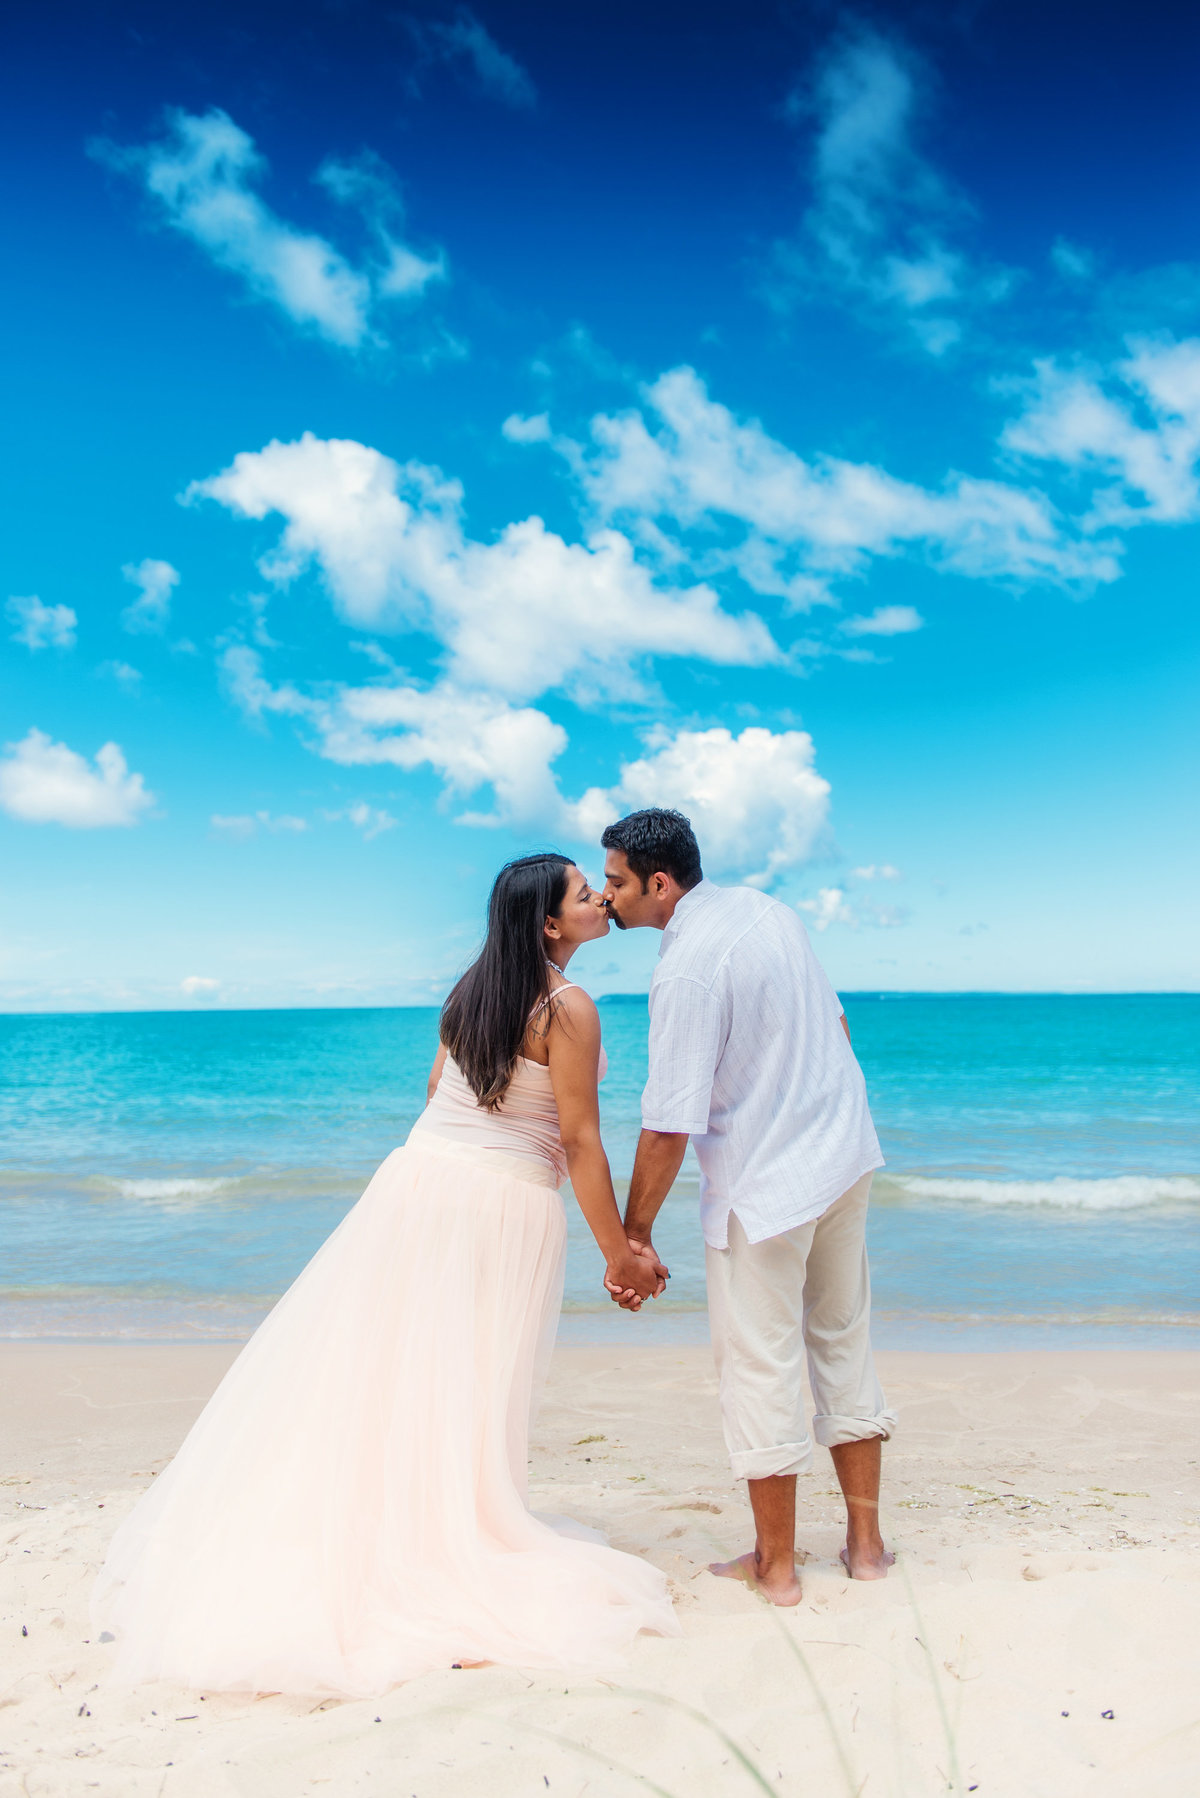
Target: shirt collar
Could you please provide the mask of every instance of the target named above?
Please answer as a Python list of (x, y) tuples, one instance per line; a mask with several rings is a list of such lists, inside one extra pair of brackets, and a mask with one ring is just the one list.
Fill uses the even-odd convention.
[(722, 889), (710, 879), (703, 877), (698, 884), (683, 895), (677, 904), (671, 919), (664, 928), (659, 952), (660, 958), (678, 936), (681, 928), (685, 927), (706, 902), (715, 897)]

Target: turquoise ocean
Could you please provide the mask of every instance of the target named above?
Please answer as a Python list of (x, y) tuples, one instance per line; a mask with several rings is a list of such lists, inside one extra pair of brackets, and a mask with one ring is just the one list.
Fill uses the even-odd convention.
[[(434, 1008), (0, 1016), (0, 1336), (198, 1341), (245, 1336), (304, 1265), (420, 1111), (438, 1023)], [(875, 1180), (870, 1234), (878, 1341), (903, 1346), (1200, 1345), (1200, 996), (1011, 996), (850, 994), (844, 1000), (888, 1166)], [(624, 1331), (659, 1340), (703, 1336), (704, 1285), (694, 1165), (689, 1157), (656, 1237), (673, 1275), (668, 1296), (635, 1319), (616, 1312), (601, 1292), (599, 1259), (572, 1203), (564, 1334), (609, 1341)], [(600, 1001), (610, 1072), (603, 1089), (603, 1126), (619, 1187), (630, 1170), (647, 1052), (644, 997)]]

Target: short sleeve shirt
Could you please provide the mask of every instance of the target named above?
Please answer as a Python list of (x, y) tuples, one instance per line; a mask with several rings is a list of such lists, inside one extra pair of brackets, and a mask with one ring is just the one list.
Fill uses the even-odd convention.
[(691, 1135), (701, 1169), (701, 1219), (706, 1242), (718, 1249), (727, 1247), (729, 1212), (734, 1210), (750, 1243), (762, 1241), (817, 1218), (865, 1173), (883, 1165), (862, 1074), (840, 1022), (842, 1008), (813, 952), (807, 932), (793, 909), (753, 888), (723, 888), (705, 879), (681, 899), (666, 929), (650, 991), (650, 1068), (641, 1111), (645, 1129)]

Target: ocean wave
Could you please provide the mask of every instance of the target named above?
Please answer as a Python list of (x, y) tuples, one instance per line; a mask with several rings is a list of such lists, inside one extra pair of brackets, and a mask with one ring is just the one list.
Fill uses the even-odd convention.
[(236, 1181), (230, 1177), (193, 1178), (163, 1178), (119, 1179), (109, 1182), (123, 1197), (139, 1199), (168, 1199), (207, 1196), (232, 1186)]
[(986, 1205), (1044, 1207), (1090, 1211), (1130, 1210), (1159, 1205), (1200, 1203), (1200, 1177), (1126, 1174), (1088, 1179), (1062, 1176), (1038, 1180), (1008, 1180), (916, 1175), (880, 1175), (879, 1184), (911, 1198), (980, 1202)]
[(347, 1206), (363, 1194), (374, 1168), (312, 1166), (239, 1168), (205, 1174), (159, 1168), (154, 1171), (102, 1174), (85, 1166), (68, 1164), (62, 1167), (18, 1168), (0, 1166), (0, 1204), (39, 1202), (137, 1202), (167, 1207), (199, 1208), (234, 1203), (240, 1206), (315, 1202)]

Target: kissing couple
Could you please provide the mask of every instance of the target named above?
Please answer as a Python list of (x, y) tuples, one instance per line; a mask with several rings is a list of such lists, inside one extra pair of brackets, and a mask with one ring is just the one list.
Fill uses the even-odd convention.
[[(830, 1450), (848, 1511), (844, 1561), (851, 1578), (882, 1578), (890, 1560), (878, 1532), (881, 1443), (895, 1427), (872, 1366), (864, 1227), (871, 1175), (883, 1163), (842, 1011), (794, 910), (760, 892), (707, 881), (688, 819), (652, 808), (608, 826), (603, 893), (564, 855), (538, 854), (509, 863), (494, 881), (483, 948), (444, 1003), (426, 1111), (241, 1352), (172, 1461), (117, 1530), (93, 1598), (94, 1627), (117, 1636), (115, 1678), (124, 1684), (163, 1679), (198, 1689), (366, 1696), (435, 1669), (487, 1662), (589, 1674), (617, 1670), (637, 1632), (680, 1633), (663, 1573), (575, 1522), (530, 1513), (525, 1482), (531, 1403), (553, 1343), (562, 1297), (567, 1222), (559, 1189), (566, 1176), (605, 1261), (604, 1285), (629, 1312), (662, 1292), (668, 1276), (651, 1230), (692, 1137), (700, 1163), (709, 1306), (724, 1428), (734, 1474), (748, 1482), (757, 1546), (712, 1572), (745, 1579), (779, 1606), (800, 1601), (794, 1558), (796, 1477), (812, 1460), (801, 1378), (806, 1357), (815, 1408), (811, 1433)], [(626, 1213), (622, 1222), (599, 1129), (598, 1086), (606, 1067), (596, 1004), (566, 973), (576, 951), (611, 926), (659, 928), (663, 943), (650, 994), (650, 1071)]]

